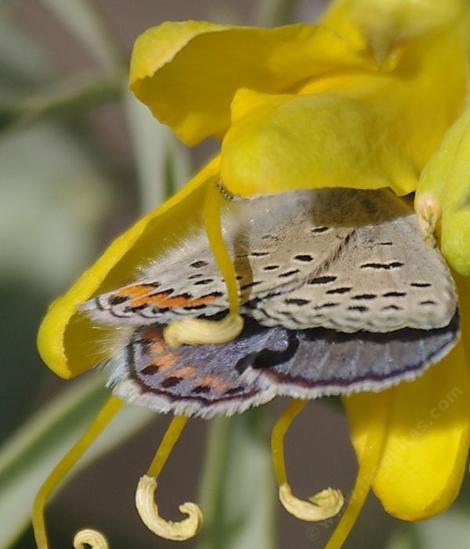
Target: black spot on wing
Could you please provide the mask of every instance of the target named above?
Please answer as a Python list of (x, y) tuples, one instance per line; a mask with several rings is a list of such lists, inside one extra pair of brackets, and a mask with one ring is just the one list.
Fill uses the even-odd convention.
[(294, 305), (301, 306), (309, 304), (310, 302), (309, 300), (300, 298), (286, 298), (284, 301), (285, 304), (290, 305)]
[(240, 285), (240, 290), (245, 290), (256, 286), (262, 283), (260, 282), (262, 281), (255, 281), (248, 283), (241, 286)]
[(294, 275), (300, 272), (299, 269), (295, 269), (293, 270), (292, 270), (282, 273), (277, 276), (280, 278), (286, 278)]
[(309, 254), (299, 254), (295, 256), (294, 255), (294, 259), (301, 262), (309, 262), (313, 261), (314, 257)]
[(377, 298), (377, 295), (375, 294), (357, 294), (359, 295), (352, 296), (351, 299), (354, 300), (373, 300)]
[(164, 388), (169, 388), (173, 387), (177, 385), (181, 382), (181, 378), (174, 376), (170, 376), (161, 382), (161, 386)]
[(362, 269), (368, 269), (368, 268), (376, 270), (390, 270), (399, 268), (405, 265), (403, 263), (398, 261), (394, 261), (394, 262), (385, 263), (371, 262), (363, 264), (359, 267)]
[(198, 260), (190, 264), (190, 267), (198, 269), (199, 268), (205, 267), (209, 264), (206, 261), (202, 260)]
[(116, 306), (125, 302), (129, 299), (128, 296), (121, 296), (117, 295), (115, 296), (111, 296), (109, 299), (109, 304), (112, 306)]
[(198, 280), (198, 281), (193, 284), (195, 285), (206, 285), (211, 283), (215, 281), (211, 278), (207, 278), (209, 279)]
[(392, 304), (393, 305), (389, 305), (382, 307), (381, 311), (387, 311), (392, 310), (399, 311), (403, 310), (401, 307), (397, 306)]
[(390, 291), (383, 294), (382, 293), (382, 297), (395, 297), (397, 298), (402, 297), (406, 297), (407, 293), (405, 292), (394, 291)]
[(327, 284), (333, 282), (337, 279), (337, 277), (332, 275), (324, 275), (326, 276), (322, 276), (316, 277), (309, 281), (310, 286), (311, 285), (318, 285)]
[(361, 306), (357, 305), (359, 306), (350, 306), (349, 305), (348, 310), (352, 311), (356, 311), (362, 313), (369, 311), (369, 308), (365, 306)]
[(339, 294), (344, 294), (350, 292), (352, 289), (352, 287), (337, 287), (339, 288), (334, 288), (326, 291), (326, 293), (330, 295)]

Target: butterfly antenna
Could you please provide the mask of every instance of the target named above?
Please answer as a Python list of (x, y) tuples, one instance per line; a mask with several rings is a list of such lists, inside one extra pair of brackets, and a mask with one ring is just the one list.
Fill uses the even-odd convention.
[(166, 462), (181, 434), (186, 424), (188, 418), (184, 416), (175, 416), (172, 420), (155, 455), (146, 475), (141, 477), (136, 493), (136, 507), (143, 522), (152, 532), (161, 537), (169, 540), (182, 541), (192, 538), (201, 528), (203, 521), (203, 516), (199, 507), (195, 503), (187, 502), (179, 506), (179, 510), (188, 516), (183, 520), (176, 522), (163, 519), (160, 515), (158, 507), (155, 501), (155, 494), (157, 486), (157, 480)]
[(221, 209), (223, 197), (214, 179), (208, 183), (205, 197), (203, 214), (205, 227), (211, 249), (226, 286), (230, 312), (224, 319), (217, 321), (191, 318), (170, 322), (164, 329), (165, 342), (172, 348), (178, 348), (182, 343), (193, 344), (226, 343), (236, 338), (243, 329), (243, 320), (240, 314), (239, 291), (236, 273), (231, 257), (227, 250), (223, 237), (221, 223)]
[(343, 546), (359, 515), (375, 480), (382, 459), (387, 433), (392, 400), (391, 391), (384, 391), (380, 396), (377, 407), (371, 415), (367, 427), (367, 434), (360, 462), (360, 466), (353, 490), (347, 506), (330, 539), (324, 549), (338, 549)]
[[(39, 490), (33, 504), (32, 517), (32, 522), (37, 549), (49, 549), (44, 513), (45, 506), (52, 493), (87, 449), (123, 406), (123, 401), (112, 395), (106, 402), (82, 436), (66, 454), (53, 470)], [(74, 547), (78, 549), (87, 544), (94, 549), (108, 549), (108, 543), (102, 534), (93, 530), (87, 529), (79, 532), (74, 539)]]
[(284, 439), (287, 431), (295, 417), (300, 413), (306, 404), (306, 401), (298, 400), (293, 400), (287, 407), (277, 421), (273, 429), (271, 439), (272, 455), (275, 473), (276, 478), (279, 486), (279, 497), (282, 504), (287, 511), (296, 517), (302, 520), (314, 522), (324, 520), (337, 515), (343, 504), (344, 500), (341, 491), (329, 488), (318, 493), (313, 496), (308, 500), (302, 500), (293, 495), (287, 478), (284, 454)]

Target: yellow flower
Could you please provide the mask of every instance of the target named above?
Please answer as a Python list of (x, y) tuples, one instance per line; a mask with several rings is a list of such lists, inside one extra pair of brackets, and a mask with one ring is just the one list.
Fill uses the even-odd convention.
[[(470, 111), (465, 112), (470, 56), (470, 5), (464, 0), (410, 2), (406, 0), (335, 0), (317, 25), (301, 24), (269, 29), (229, 26), (197, 21), (165, 23), (145, 32), (136, 42), (130, 67), (130, 87), (161, 121), (169, 125), (186, 144), (193, 145), (210, 136), (221, 139), (220, 152), (182, 190), (119, 237), (66, 294), (53, 303), (39, 331), (39, 350), (46, 364), (61, 377), (70, 378), (92, 368), (107, 357), (97, 343), (97, 329), (77, 308), (91, 297), (127, 284), (144, 258), (158, 256), (198, 221), (199, 212), (204, 209), (209, 239), (226, 282), (233, 319), (239, 318), (235, 272), (221, 239), (217, 200), (209, 198), (217, 181), (231, 194), (246, 197), (325, 187), (350, 187), (360, 189), (392, 188), (399, 196), (416, 191), (416, 208), (425, 237), (429, 239), (441, 218), (442, 249), (449, 263), (464, 277), (470, 274)], [(421, 378), (377, 394), (361, 393), (344, 399), (361, 470), (349, 506), (329, 547), (340, 547), (371, 485), (388, 512), (405, 520), (419, 520), (445, 510), (456, 497), (464, 472), (469, 442), (470, 378), (464, 352), (470, 353), (470, 304), (466, 279), (459, 280), (464, 337), (451, 354)], [(227, 339), (238, 334), (240, 325), (229, 327)], [(99, 334), (101, 339), (113, 330), (104, 327)], [(281, 466), (277, 467), (278, 479), (285, 481)], [(282, 443), (282, 425), (275, 434)]]

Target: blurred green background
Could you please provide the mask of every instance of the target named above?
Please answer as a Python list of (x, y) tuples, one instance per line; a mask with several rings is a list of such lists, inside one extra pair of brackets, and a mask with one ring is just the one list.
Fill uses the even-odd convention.
[[(202, 18), (225, 22), (273, 24), (313, 19), (325, 2), (310, 0), (197, 0), (0, 0), (0, 298), (1, 302), (0, 463), (0, 548), (30, 549), (35, 545), (28, 524), (32, 499), (41, 481), (106, 398), (101, 377), (93, 372), (74, 382), (61, 382), (42, 365), (35, 348), (35, 333), (49, 301), (62, 292), (119, 232), (177, 188), (214, 151), (216, 143), (206, 143), (189, 152), (126, 91), (126, 72), (129, 53), (136, 36), (148, 27), (167, 19)], [(49, 507), (47, 516), (52, 548), (70, 547), (74, 531), (88, 525), (106, 532), (113, 549), (172, 547), (208, 549), (298, 549), (323, 547), (334, 523), (311, 525), (294, 520), (278, 506), (269, 456), (269, 428), (284, 403), (275, 403), (236, 419), (212, 421), (209, 435), (206, 421), (192, 420), (162, 476), (158, 498), (164, 515), (176, 520), (178, 503), (200, 499), (208, 512), (208, 529), (199, 539), (179, 545), (155, 538), (140, 522), (133, 504), (136, 481), (144, 473), (168, 421), (141, 409), (129, 408), (113, 425), (87, 459), (94, 462), (76, 474)], [(295, 489), (303, 498), (329, 485), (340, 487), (347, 494), (353, 485), (356, 466), (342, 410), (326, 401), (312, 403), (294, 425), (287, 444), (288, 471)], [(470, 548), (470, 512), (466, 487), (457, 505), (445, 515), (418, 525), (406, 525), (387, 516), (372, 495), (346, 547), (362, 549)]]

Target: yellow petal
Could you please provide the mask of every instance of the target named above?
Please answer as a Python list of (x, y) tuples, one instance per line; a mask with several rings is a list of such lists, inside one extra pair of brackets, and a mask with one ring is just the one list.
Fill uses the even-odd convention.
[[(381, 464), (373, 485), (374, 491), (390, 514), (404, 520), (417, 520), (427, 518), (445, 510), (454, 500), (458, 493), (466, 467), (469, 442), (469, 428), (470, 380), (462, 343), (459, 343), (449, 356), (413, 383), (403, 383), (392, 389), (394, 405), (388, 427), (387, 439)], [(360, 462), (367, 450), (364, 446), (367, 434), (367, 419), (382, 398), (382, 394), (364, 393), (344, 399), (351, 427), (352, 440)]]
[(461, 275), (470, 276), (470, 107), (460, 117), (449, 130), (445, 136), (441, 146), (435, 155), (431, 159), (423, 172), (417, 188), (416, 199), (416, 208), (420, 216), (420, 205), (431, 201), (435, 203), (436, 210), (435, 221), (441, 214), (441, 248), (449, 264)]
[(269, 94), (243, 89), (238, 91), (232, 104), (232, 124), (223, 141), (221, 167), (222, 180), (229, 191), (242, 196), (249, 196), (328, 186), (332, 187), (375, 188), (390, 186), (399, 195), (414, 191), (422, 168), (439, 145), (446, 130), (462, 111), (466, 90), (466, 77), (464, 57), (459, 32), (453, 27), (430, 37), (417, 39), (403, 51), (395, 67), (388, 71), (358, 71), (345, 74), (329, 74), (307, 82), (297, 94)]
[(223, 135), (230, 122), (230, 105), (237, 88), (249, 88), (269, 93), (276, 93), (289, 90), (317, 75), (333, 71), (337, 72), (366, 66), (367, 62), (349, 47), (343, 38), (323, 27), (301, 24), (269, 29), (265, 28), (226, 26), (200, 21), (168, 22), (148, 30), (137, 39), (131, 59), (130, 84), (137, 97), (147, 105), (158, 119), (167, 124), (188, 144), (194, 144), (211, 135)]
[(461, 277), (457, 275), (455, 275), (459, 296), (459, 304), (461, 320), (462, 340), (464, 347), (469, 367), (470, 367), (470, 279)]
[(335, 0), (331, 5), (322, 19), (323, 23), (330, 26), (350, 39), (362, 44), (367, 43), (379, 63), (384, 61), (391, 48), (397, 43), (415, 36), (433, 31), (453, 23), (460, 18), (468, 6), (466, 0), (421, 0), (415, 3), (408, 0)]
[(95, 343), (100, 336), (106, 341), (106, 331), (97, 329), (90, 321), (77, 313), (77, 307), (95, 294), (115, 288), (127, 283), (136, 272), (139, 265), (156, 257), (156, 255), (175, 240), (182, 231), (196, 221), (202, 209), (205, 184), (217, 174), (219, 169), (219, 156), (207, 165), (175, 195), (159, 207), (145, 216), (112, 243), (94, 265), (82, 274), (67, 293), (52, 303), (40, 327), (38, 335), (38, 347), (41, 357), (51, 370), (63, 378), (70, 378), (91, 368), (104, 358), (102, 346)]
[[(234, 194), (244, 196), (267, 194), (317, 187), (343, 187), (368, 188), (393, 187), (400, 194), (411, 192), (416, 184), (416, 178), (413, 166), (398, 155), (387, 139), (378, 140), (378, 136), (384, 133), (382, 126), (383, 120), (367, 103), (348, 94), (339, 92), (303, 95), (265, 96), (264, 100), (256, 93), (243, 90), (235, 98), (234, 107), (250, 114), (246, 117), (236, 110), (234, 116), (235, 123), (226, 135), (222, 149), (221, 177), (226, 188)], [(251, 101), (260, 107), (255, 110), (249, 109), (246, 103)]]

